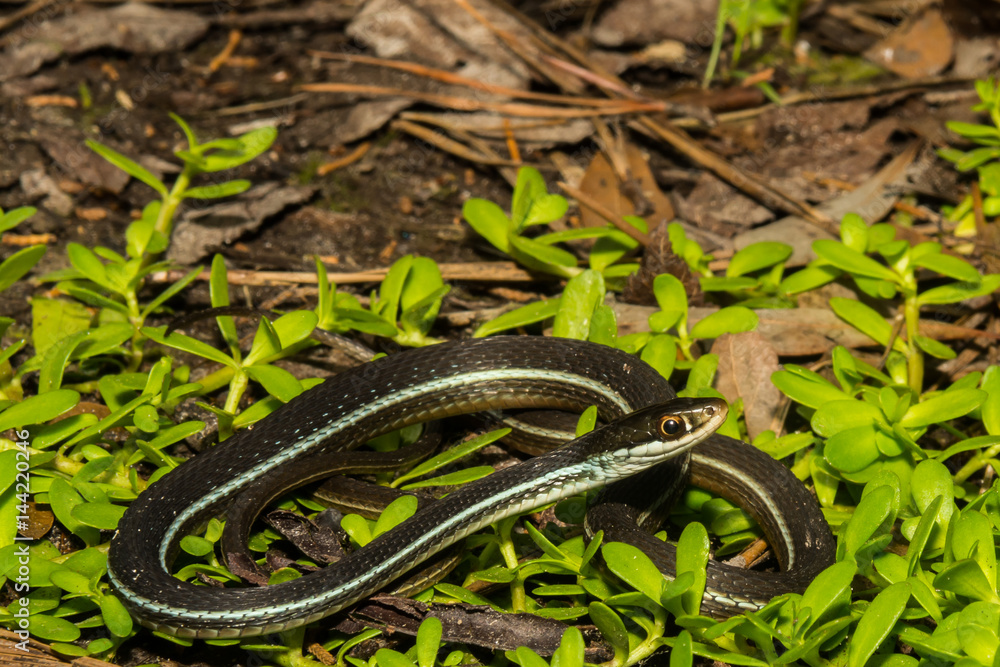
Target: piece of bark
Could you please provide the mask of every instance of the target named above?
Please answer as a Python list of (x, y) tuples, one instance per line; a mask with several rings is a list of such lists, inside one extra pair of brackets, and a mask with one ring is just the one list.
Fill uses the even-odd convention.
[(75, 11), (64, 17), (42, 24), (40, 30), (33, 30), (35, 38), (10, 41), (6, 53), (0, 53), (0, 82), (33, 73), (43, 65), (65, 54), (75, 55), (103, 48), (108, 48), (138, 54), (155, 54), (165, 52), (183, 53), (188, 45), (203, 36), (209, 26), (208, 20), (192, 12), (162, 9), (145, 2), (133, 2), (109, 9), (92, 9), (88, 11)]
[(256, 229), (269, 217), (278, 213), (286, 207), (306, 202), (316, 190), (310, 186), (284, 186), (273, 181), (254, 188), (247, 192), (223, 203), (186, 212), (176, 227), (168, 255), (169, 259), (191, 264), (218, 248), (236, 240), (246, 233)]
[[(498, 612), (489, 607), (461, 604), (429, 606), (417, 601), (385, 595), (379, 595), (359, 604), (335, 628), (343, 632), (354, 633), (366, 627), (382, 627), (390, 633), (397, 632), (415, 636), (421, 622), (428, 617), (438, 617), (442, 624), (442, 640), (484, 647), (494, 651), (515, 649), (520, 646), (528, 646), (541, 655), (550, 657), (559, 646), (563, 635), (568, 626), (559, 621), (524, 613), (508, 614)], [(611, 658), (612, 654), (597, 632), (584, 631), (584, 637), (586, 642), (585, 661), (589, 663), (603, 662)]]

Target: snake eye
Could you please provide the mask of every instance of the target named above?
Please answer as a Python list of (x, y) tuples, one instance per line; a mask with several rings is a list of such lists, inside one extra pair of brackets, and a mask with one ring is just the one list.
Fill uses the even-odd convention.
[(684, 423), (680, 418), (669, 416), (661, 419), (659, 426), (661, 433), (665, 436), (676, 436), (684, 430)]

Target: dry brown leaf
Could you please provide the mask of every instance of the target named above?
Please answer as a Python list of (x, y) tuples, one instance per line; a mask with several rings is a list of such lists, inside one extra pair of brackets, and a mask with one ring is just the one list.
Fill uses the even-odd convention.
[[(627, 144), (625, 154), (630, 178), (626, 183), (621, 182), (604, 153), (597, 153), (587, 169), (579, 188), (616, 215), (638, 215), (645, 218), (652, 229), (662, 221), (674, 218), (674, 209), (668, 197), (660, 190), (641, 150), (633, 144)], [(603, 226), (607, 224), (604, 218), (586, 207), (581, 207), (581, 221), (584, 226)]]
[(730, 403), (742, 398), (748, 433), (751, 439), (770, 428), (774, 415), (781, 400), (781, 393), (771, 382), (771, 375), (780, 369), (777, 353), (767, 339), (757, 331), (735, 334), (726, 334), (715, 340), (710, 352), (719, 356), (716, 387)]
[(936, 75), (943, 71), (952, 60), (954, 53), (954, 37), (939, 9), (932, 7), (900, 26), (865, 52), (865, 56), (875, 63), (903, 77), (917, 79)]

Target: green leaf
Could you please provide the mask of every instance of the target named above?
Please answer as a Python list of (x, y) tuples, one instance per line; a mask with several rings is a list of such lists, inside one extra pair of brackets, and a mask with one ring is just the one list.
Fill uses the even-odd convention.
[(848, 556), (853, 556), (873, 537), (877, 537), (885, 533), (890, 528), (897, 513), (899, 501), (896, 490), (889, 486), (879, 486), (866, 493), (859, 503), (843, 532), (844, 547)]
[(902, 614), (911, 595), (911, 585), (906, 582), (899, 582), (888, 587), (878, 594), (859, 621), (855, 632), (848, 645), (848, 666), (853, 667), (862, 667), (875, 651), (889, 635), (895, 624)]
[(880, 458), (880, 453), (876, 440), (876, 430), (870, 425), (864, 425), (841, 430), (828, 438), (823, 451), (826, 459), (832, 467), (839, 471), (847, 473), (855, 473), (863, 470)]
[(838, 268), (853, 275), (868, 277), (894, 282), (897, 280), (896, 274), (891, 270), (865, 255), (837, 241), (822, 239), (813, 242), (812, 247), (818, 256)]
[(31, 617), (31, 623), (30, 627), (32, 636), (38, 638), (50, 641), (71, 642), (79, 638), (81, 633), (76, 625), (64, 619), (51, 616), (47, 614), (36, 614)]
[(873, 309), (857, 300), (838, 297), (829, 299), (829, 304), (837, 316), (883, 346), (888, 346), (892, 334), (892, 326)]
[(694, 576), (694, 582), (682, 595), (682, 605), (685, 611), (692, 615), (698, 614), (706, 585), (706, 567), (710, 553), (710, 544), (707, 531), (701, 523), (693, 522), (686, 526), (682, 533), (677, 546), (677, 573), (691, 572)]
[(416, 667), (413, 662), (404, 655), (394, 650), (382, 648), (375, 653), (375, 662), (381, 667)]
[(188, 285), (195, 280), (202, 271), (202, 267), (198, 266), (189, 272), (182, 278), (171, 285), (152, 300), (142, 311), (141, 317), (144, 319), (150, 314), (156, 311), (161, 305), (174, 296), (179, 293)]
[(754, 243), (738, 251), (732, 258), (726, 272), (726, 277), (734, 277), (743, 276), (786, 261), (792, 254), (792, 247), (783, 243), (766, 241)]
[(49, 578), (52, 584), (67, 592), (78, 595), (86, 595), (94, 593), (91, 588), (90, 579), (78, 573), (68, 569), (54, 571), (50, 574)]
[(617, 343), (617, 321), (614, 310), (609, 306), (602, 303), (598, 303), (595, 308), (591, 319), (590, 330), (587, 339), (590, 342), (611, 347), (615, 347)]
[(993, 436), (1000, 436), (1000, 366), (992, 365), (987, 368), (982, 378), (981, 387), (987, 393), (988, 397), (981, 405), (981, 413), (982, 421), (988, 433)]
[(114, 595), (102, 595), (100, 599), (100, 608), (105, 625), (112, 634), (117, 637), (126, 637), (131, 634), (133, 627), (132, 619), (122, 603)]
[(76, 391), (65, 389), (60, 389), (41, 394), (32, 396), (19, 403), (13, 404), (0, 412), (0, 431), (36, 424), (44, 423), (62, 414), (73, 407), (79, 402), (80, 396)]
[(603, 603), (594, 601), (589, 606), (589, 614), (591, 619), (601, 632), (605, 639), (612, 645), (616, 662), (624, 665), (624, 658), (628, 655), (629, 645), (628, 633), (621, 618), (609, 607)]
[(442, 625), (440, 619), (435, 617), (429, 617), (424, 619), (421, 623), (416, 636), (417, 663), (420, 667), (434, 667), (442, 635)]
[(683, 630), (678, 636), (674, 644), (670, 654), (669, 667), (691, 667), (693, 663), (692, 640), (691, 635), (687, 630)]
[(729, 291), (736, 292), (756, 288), (760, 283), (759, 279), (747, 277), (700, 277), (700, 283), (701, 289), (706, 292), (713, 291)]
[(35, 245), (23, 249), (10, 256), (0, 264), (0, 292), (4, 291), (24, 276), (34, 267), (44, 254), (46, 249), (44, 245)]
[(371, 310), (387, 322), (394, 324), (398, 321), (400, 299), (408, 275), (412, 266), (414, 259), (412, 255), (405, 255), (393, 263), (379, 287), (378, 298), (372, 300)]
[(123, 171), (152, 188), (163, 197), (168, 197), (168, 191), (165, 185), (149, 171), (129, 158), (100, 143), (88, 139), (86, 143), (88, 147), (109, 162)]
[(70, 301), (36, 297), (31, 299), (33, 328), (31, 340), (34, 346), (36, 355), (44, 356), (50, 348), (68, 336), (88, 329), (92, 320), (92, 315), (83, 304)]
[(953, 349), (938, 341), (921, 335), (917, 335), (914, 340), (918, 347), (924, 352), (936, 358), (945, 360), (954, 358), (958, 355)]
[(993, 540), (992, 526), (989, 519), (983, 514), (976, 511), (966, 510), (956, 517), (952, 534), (951, 547), (953, 555), (956, 560), (971, 558), (978, 563), (988, 582), (997, 582), (997, 559), (995, 550), (992, 546)]
[(518, 172), (517, 178), (512, 199), (512, 211), (511, 218), (514, 224), (513, 231), (520, 232), (524, 227), (551, 222), (563, 216), (568, 206), (566, 200), (561, 196), (547, 193), (547, 189), (543, 178), (537, 170), (531, 167), (522, 167)]
[(466, 201), (462, 209), (463, 216), (474, 230), (482, 236), (494, 246), (503, 252), (509, 252), (510, 246), (507, 236), (514, 225), (499, 206), (491, 201), (479, 198), (473, 198)]
[(247, 191), (252, 185), (250, 181), (244, 180), (234, 180), (212, 185), (190, 188), (184, 191), (184, 198), (191, 199), (217, 199), (235, 195)]
[(36, 207), (24, 206), (9, 211), (5, 213), (0, 208), (0, 233), (6, 232), (20, 224), (20, 223), (34, 215), (37, 211)]
[(974, 600), (980, 600), (1000, 605), (1000, 598), (997, 594), (994, 582), (988, 580), (978, 562), (972, 559), (966, 559), (948, 565), (934, 579), (933, 583), (935, 587)]
[(392, 486), (397, 487), (410, 480), (423, 476), (448, 465), (506, 436), (511, 432), (511, 428), (503, 428), (494, 430), (463, 442), (440, 453), (415, 466), (409, 471), (401, 475), (393, 482)]
[(840, 615), (848, 612), (851, 599), (851, 585), (857, 570), (856, 563), (852, 560), (845, 560), (825, 569), (811, 582), (803, 594), (799, 609), (812, 609), (809, 619), (801, 628), (798, 636), (806, 636), (810, 627), (817, 627), (820, 622), (835, 614)]
[(270, 365), (252, 365), (244, 369), (248, 376), (262, 385), (270, 394), (285, 403), (302, 393), (303, 389), (297, 378), (288, 371), (282, 368)]
[(966, 415), (985, 401), (989, 395), (985, 392), (974, 389), (957, 389), (950, 391), (946, 391), (910, 407), (906, 412), (900, 422), (903, 427), (911, 429), (923, 428), (932, 424), (940, 423)]
[(564, 632), (559, 646), (553, 655), (551, 661), (551, 667), (584, 667), (585, 653), (585, 643), (581, 632), (578, 628), (571, 626)]
[(801, 368), (793, 365), (787, 365), (785, 370), (774, 372), (771, 377), (773, 384), (790, 398), (803, 405), (816, 409), (831, 401), (852, 400), (850, 396), (837, 388), (823, 377), (813, 373), (807, 375), (789, 370), (789, 368)]
[(967, 262), (959, 258), (938, 252), (921, 256), (913, 261), (918, 266), (932, 270), (951, 278), (972, 283), (978, 282), (981, 278), (979, 272)]
[(105, 266), (91, 250), (75, 242), (71, 242), (67, 247), (67, 256), (74, 268), (89, 280), (113, 292), (118, 292), (118, 286), (108, 278)]
[(155, 328), (149, 327), (142, 327), (142, 333), (156, 343), (183, 350), (196, 355), (235, 369), (237, 365), (231, 357), (201, 341), (173, 331), (169, 336), (164, 336), (165, 326)]
[(998, 136), (998, 129), (987, 125), (970, 123), (958, 121), (947, 121), (946, 126), (949, 130), (967, 138), (977, 139), (981, 138), (996, 139)]
[(586, 340), (590, 330), (591, 321), (595, 308), (603, 302), (605, 291), (604, 279), (600, 272), (591, 269), (587, 269), (570, 280), (567, 284), (560, 299), (560, 306), (555, 316), (553, 327), (553, 336)]
[(57, 519), (68, 529), (73, 533), (81, 537), (88, 545), (96, 543), (99, 533), (76, 518), (73, 509), (83, 502), (82, 498), (70, 485), (65, 479), (55, 478), (49, 488), (49, 503)]
[(364, 546), (372, 540), (371, 530), (366, 519), (356, 514), (347, 514), (341, 521), (341, 527), (349, 536), (355, 542), (360, 546)]
[(494, 472), (494, 468), (490, 466), (475, 466), (469, 468), (463, 469), (425, 480), (410, 483), (400, 488), (407, 490), (439, 486), (448, 486), (464, 484), (471, 482), (486, 476)]
[(650, 316), (649, 320), (650, 328), (655, 331), (664, 332), (676, 326), (682, 321), (686, 321), (688, 310), (688, 302), (685, 289), (681, 281), (671, 274), (660, 274), (654, 280), (654, 295), (661, 311)]
[(841, 271), (827, 264), (812, 264), (781, 280), (779, 287), (780, 291), (788, 295), (792, 295), (814, 290), (835, 280), (841, 275)]
[(83, 503), (74, 507), (72, 511), (74, 517), (83, 524), (104, 530), (112, 530), (117, 528), (118, 523), (124, 513), (125, 508), (107, 503)]
[(608, 569), (634, 589), (643, 594), (658, 605), (664, 585), (664, 577), (646, 554), (636, 547), (625, 543), (612, 542), (603, 545), (601, 550)]
[(974, 662), (978, 665), (988, 665), (993, 664), (1000, 641), (996, 631), (996, 624), (992, 628), (974, 623), (964, 623), (958, 626), (956, 634), (959, 642), (965, 652), (975, 660), (959, 662)]
[(391, 502), (383, 511), (379, 517), (372, 532), (373, 539), (387, 532), (404, 521), (412, 516), (417, 511), (417, 499), (411, 495), (404, 495)]
[(524, 646), (519, 646), (514, 652), (514, 662), (522, 667), (548, 667), (547, 662), (534, 651), (528, 647)]
[(716, 338), (727, 333), (737, 333), (755, 330), (759, 321), (756, 314), (750, 309), (740, 306), (729, 306), (709, 315), (695, 324), (691, 329), (690, 334), (691, 338)]
[(400, 301), (402, 312), (400, 318), (404, 331), (421, 337), (427, 334), (434, 324), (444, 296), (450, 291), (450, 287), (443, 284), (439, 267), (436, 262), (427, 258), (417, 257), (413, 262), (405, 282)]
[(914, 576), (913, 575), (920, 563), (920, 560), (932, 531), (945, 497), (939, 495), (931, 502), (921, 516), (914, 532), (911, 536), (906, 555), (907, 566), (906, 577)]
[(840, 229), (840, 233), (841, 239), (845, 246), (857, 253), (863, 254), (867, 252), (869, 245), (869, 231), (868, 226), (860, 216), (854, 213), (849, 213), (844, 216), (841, 222)]
[(1000, 274), (990, 274), (982, 277), (982, 281), (974, 282), (957, 282), (930, 289), (918, 295), (918, 301), (921, 305), (932, 304), (943, 304), (956, 303), (971, 298), (993, 293), (1000, 287)]
[(209, 554), (214, 551), (214, 544), (210, 541), (200, 536), (194, 535), (186, 535), (181, 540), (180, 545), (183, 550), (187, 553), (197, 557), (201, 557)]
[(163, 203), (156, 199), (145, 206), (139, 219), (132, 222), (126, 229), (126, 254), (132, 258), (141, 258), (148, 253), (158, 253), (165, 249), (165, 239), (162, 233), (156, 231), (156, 223)]
[(824, 437), (830, 437), (844, 430), (865, 426), (870, 427), (874, 424), (885, 424), (885, 419), (880, 409), (869, 403), (851, 399), (842, 401), (831, 401), (821, 405), (813, 415), (811, 421), (811, 426), (816, 433)]
[(673, 337), (668, 335), (654, 335), (644, 347), (641, 352), (641, 359), (659, 372), (664, 378), (669, 379), (674, 369), (677, 359), (677, 346)]
[(687, 383), (684, 390), (684, 395), (689, 397), (698, 396), (700, 391), (711, 388), (715, 374), (718, 368), (719, 359), (717, 355), (709, 353), (701, 356), (695, 363), (689, 372)]
[(568, 208), (568, 202), (564, 197), (558, 194), (545, 194), (533, 200), (531, 208), (521, 225), (522, 229), (528, 226), (550, 223), (557, 220), (565, 215)]
[(532, 239), (513, 235), (510, 239), (510, 253), (520, 262), (529, 268), (547, 272), (569, 278), (578, 273), (577, 260), (574, 255), (562, 249), (540, 243)]
[(235, 139), (221, 139), (205, 143), (193, 150), (201, 159), (200, 171), (207, 172), (215, 172), (233, 168), (246, 163), (255, 158), (270, 148), (277, 136), (277, 130), (273, 127), (262, 127), (248, 132)]

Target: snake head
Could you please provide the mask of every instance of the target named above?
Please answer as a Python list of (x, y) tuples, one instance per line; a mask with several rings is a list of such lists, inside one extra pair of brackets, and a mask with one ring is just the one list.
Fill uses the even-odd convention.
[(660, 462), (681, 455), (713, 434), (724, 422), (728, 414), (728, 405), (724, 400), (716, 398), (677, 398), (641, 409), (608, 424), (609, 437), (600, 439), (606, 451), (627, 476)]

